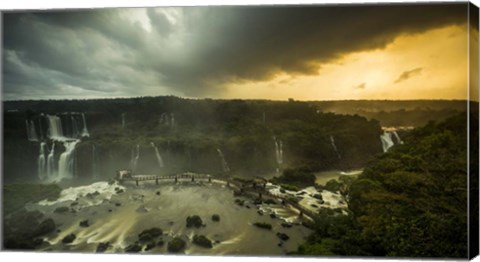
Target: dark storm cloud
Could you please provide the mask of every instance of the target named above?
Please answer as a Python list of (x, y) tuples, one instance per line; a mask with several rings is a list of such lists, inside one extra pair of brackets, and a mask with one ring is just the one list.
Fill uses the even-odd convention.
[(418, 75), (422, 72), (423, 68), (416, 68), (411, 70), (405, 71), (393, 82), (395, 83), (399, 83), (406, 80), (410, 78)]
[[(92, 96), (162, 94), (174, 94), (196, 96), (209, 95), (220, 90), (226, 82), (267, 80), (281, 72), (293, 75), (317, 74), (322, 64), (333, 61), (348, 53), (383, 48), (401, 34), (412, 34), (451, 24), (465, 24), (467, 5), (463, 4), (328, 6), (278, 7), (208, 7), (148, 9), (145, 14), (153, 30), (146, 30), (137, 22), (129, 20), (122, 9), (66, 12), (12, 13), (4, 14), (4, 50), (10, 53), (4, 57), (4, 94), (11, 98), (30, 97), (25, 92), (32, 89), (34, 94), (42, 93), (47, 96), (52, 92), (65, 92), (65, 86), (85, 90), (85, 94)], [(175, 17), (173, 22), (168, 15)]]

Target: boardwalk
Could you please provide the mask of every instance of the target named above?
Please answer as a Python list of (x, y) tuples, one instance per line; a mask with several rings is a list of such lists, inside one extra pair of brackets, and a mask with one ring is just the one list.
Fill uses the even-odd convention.
[(141, 181), (155, 181), (158, 186), (160, 181), (173, 181), (177, 182), (180, 180), (188, 180), (192, 182), (203, 180), (211, 183), (212, 180), (224, 182), (230, 187), (237, 190), (233, 192), (238, 195), (243, 195), (258, 199), (271, 198), (276, 199), (281, 201), (283, 205), (288, 205), (298, 210), (301, 216), (307, 219), (307, 223), (309, 224), (313, 221), (317, 214), (304, 207), (291, 198), (280, 195), (273, 194), (266, 189), (266, 180), (264, 180), (259, 184), (255, 182), (248, 182), (235, 180), (230, 177), (218, 178), (213, 179), (211, 175), (191, 173), (181, 173), (183, 174), (171, 175), (162, 175), (144, 174), (121, 176), (115, 179), (121, 182), (135, 181), (137, 187)]

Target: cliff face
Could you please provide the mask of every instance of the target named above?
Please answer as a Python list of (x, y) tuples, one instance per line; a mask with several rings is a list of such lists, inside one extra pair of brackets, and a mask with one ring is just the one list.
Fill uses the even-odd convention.
[[(170, 173), (188, 171), (217, 174), (227, 172), (232, 174), (252, 176), (270, 174), (288, 167), (307, 167), (312, 170), (345, 169), (361, 166), (383, 151), (379, 137), (382, 132), (379, 122), (358, 116), (338, 115), (331, 113), (322, 113), (306, 102), (285, 102), (238, 100), (189, 100), (170, 97), (73, 101), (5, 102), (4, 127), (4, 174), (6, 181), (37, 179), (39, 172), (47, 173), (48, 155), (54, 163), (50, 169), (71, 169), (74, 176), (85, 177), (111, 177), (118, 169), (133, 169), (137, 172), (148, 173)], [(65, 153), (73, 140), (80, 140), (75, 146), (74, 151)], [(42, 153), (40, 142), (44, 142), (44, 163), (38, 159)], [(56, 147), (52, 153), (53, 142)], [(53, 133), (57, 138), (51, 139)]]

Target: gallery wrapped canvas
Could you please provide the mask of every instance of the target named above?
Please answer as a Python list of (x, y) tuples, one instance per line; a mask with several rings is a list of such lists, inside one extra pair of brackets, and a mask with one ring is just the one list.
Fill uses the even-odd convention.
[(10, 11), (2, 12), (2, 97), (3, 101), (2, 246), (5, 251), (43, 252), (172, 254), (180, 255), (304, 257), (474, 258), (478, 253), (479, 147), (478, 8), (469, 2), (445, 2), (441, 3), (405, 3), (239, 6), (209, 6)]

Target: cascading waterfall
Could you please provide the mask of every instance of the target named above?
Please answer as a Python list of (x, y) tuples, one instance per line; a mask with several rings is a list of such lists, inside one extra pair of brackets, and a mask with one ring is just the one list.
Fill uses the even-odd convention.
[(60, 117), (53, 115), (47, 115), (47, 118), (49, 126), (49, 138), (53, 140), (63, 140), (64, 138), (61, 120)]
[(140, 155), (140, 147), (137, 143), (135, 153), (134, 152), (132, 149), (132, 158), (131, 162), (132, 166), (132, 172), (135, 172), (137, 167), (138, 162)]
[(53, 142), (52, 145), (51, 149), (47, 157), (47, 176), (50, 178), (55, 176), (55, 165), (54, 156), (55, 146), (55, 142)]
[(403, 144), (403, 142), (400, 137), (396, 131), (397, 130), (393, 130), (392, 132), (397, 140), (397, 141), (399, 144)]
[(92, 174), (93, 178), (97, 178), (97, 169), (96, 152), (96, 148), (94, 144), (92, 146)]
[(170, 113), (170, 124), (171, 128), (174, 128), (175, 122), (174, 114), (172, 113)]
[[(43, 132), (42, 121), (43, 118), (38, 118), (39, 127), (40, 135), (40, 140), (43, 140), (44, 138)], [(45, 115), (41, 114), (42, 117)]]
[[(32, 120), (27, 120), (27, 133), (30, 141), (37, 141), (47, 138), (52, 141), (52, 145), (49, 151), (46, 142), (41, 142), (39, 155), (37, 159), (38, 171), (38, 177), (42, 180), (48, 179), (48, 181), (65, 179), (73, 177), (76, 169), (76, 159), (75, 150), (76, 144), (80, 142), (79, 136), (89, 137), (89, 134), (86, 123), (85, 114), (82, 113), (83, 126), (80, 126), (77, 113), (65, 113), (61, 116), (57, 115), (46, 115), (42, 113), (38, 119), (39, 128), (41, 136), (39, 138), (36, 133), (35, 122)], [(55, 143), (62, 142), (66, 150), (61, 153), (57, 162), (55, 155)], [(94, 165), (92, 171), (94, 178), (97, 174), (96, 167), (96, 157), (95, 148), (92, 148), (92, 165)], [(46, 119), (48, 128), (47, 129), (46, 137), (44, 138), (42, 124), (43, 119)], [(62, 120), (64, 121), (62, 126)]]
[(65, 141), (63, 144), (66, 150), (61, 154), (59, 160), (58, 177), (60, 180), (66, 178), (72, 178), (74, 175), (75, 150), (76, 144), (80, 141), (78, 140), (74, 140), (72, 141)]
[(165, 113), (162, 113), (160, 117), (159, 123), (162, 125), (164, 125), (168, 126), (170, 123), (169, 115)]
[(151, 146), (154, 148), (157, 160), (158, 163), (160, 168), (163, 168), (164, 167), (164, 163), (162, 158), (157, 147), (153, 142), (151, 142)]
[(341, 157), (336, 146), (335, 141), (333, 136), (330, 136), (330, 138), (331, 144), (339, 159), (341, 159)]
[(384, 131), (384, 132), (380, 137), (382, 143), (383, 151), (386, 152), (394, 145), (394, 142), (393, 142), (391, 133), (387, 131)]
[(280, 172), (281, 166), (283, 163), (283, 143), (281, 140), (277, 140), (277, 139), (274, 135), (273, 138), (275, 146), (275, 155), (277, 166), (277, 173)]
[(219, 157), (221, 161), (222, 167), (222, 171), (225, 172), (229, 172), (230, 170), (230, 169), (227, 162), (226, 161), (224, 157), (223, 152), (219, 149), (217, 147), (217, 150)]
[(34, 122), (31, 120), (26, 120), (27, 132), (27, 136), (29, 141), (38, 141), (38, 137), (36, 133)]
[(45, 154), (46, 144), (45, 142), (41, 142), (40, 145), (40, 150), (38, 160), (38, 176), (40, 180), (45, 180), (47, 176), (46, 169), (46, 161)]
[(82, 113), (83, 127), (82, 133), (82, 137), (88, 137), (90, 136), (88, 131), (86, 122), (85, 115), (86, 114)]
[(79, 132), (77, 122), (75, 117), (73, 116), (71, 116), (72, 128), (72, 137), (76, 137), (75, 138), (79, 136)]

